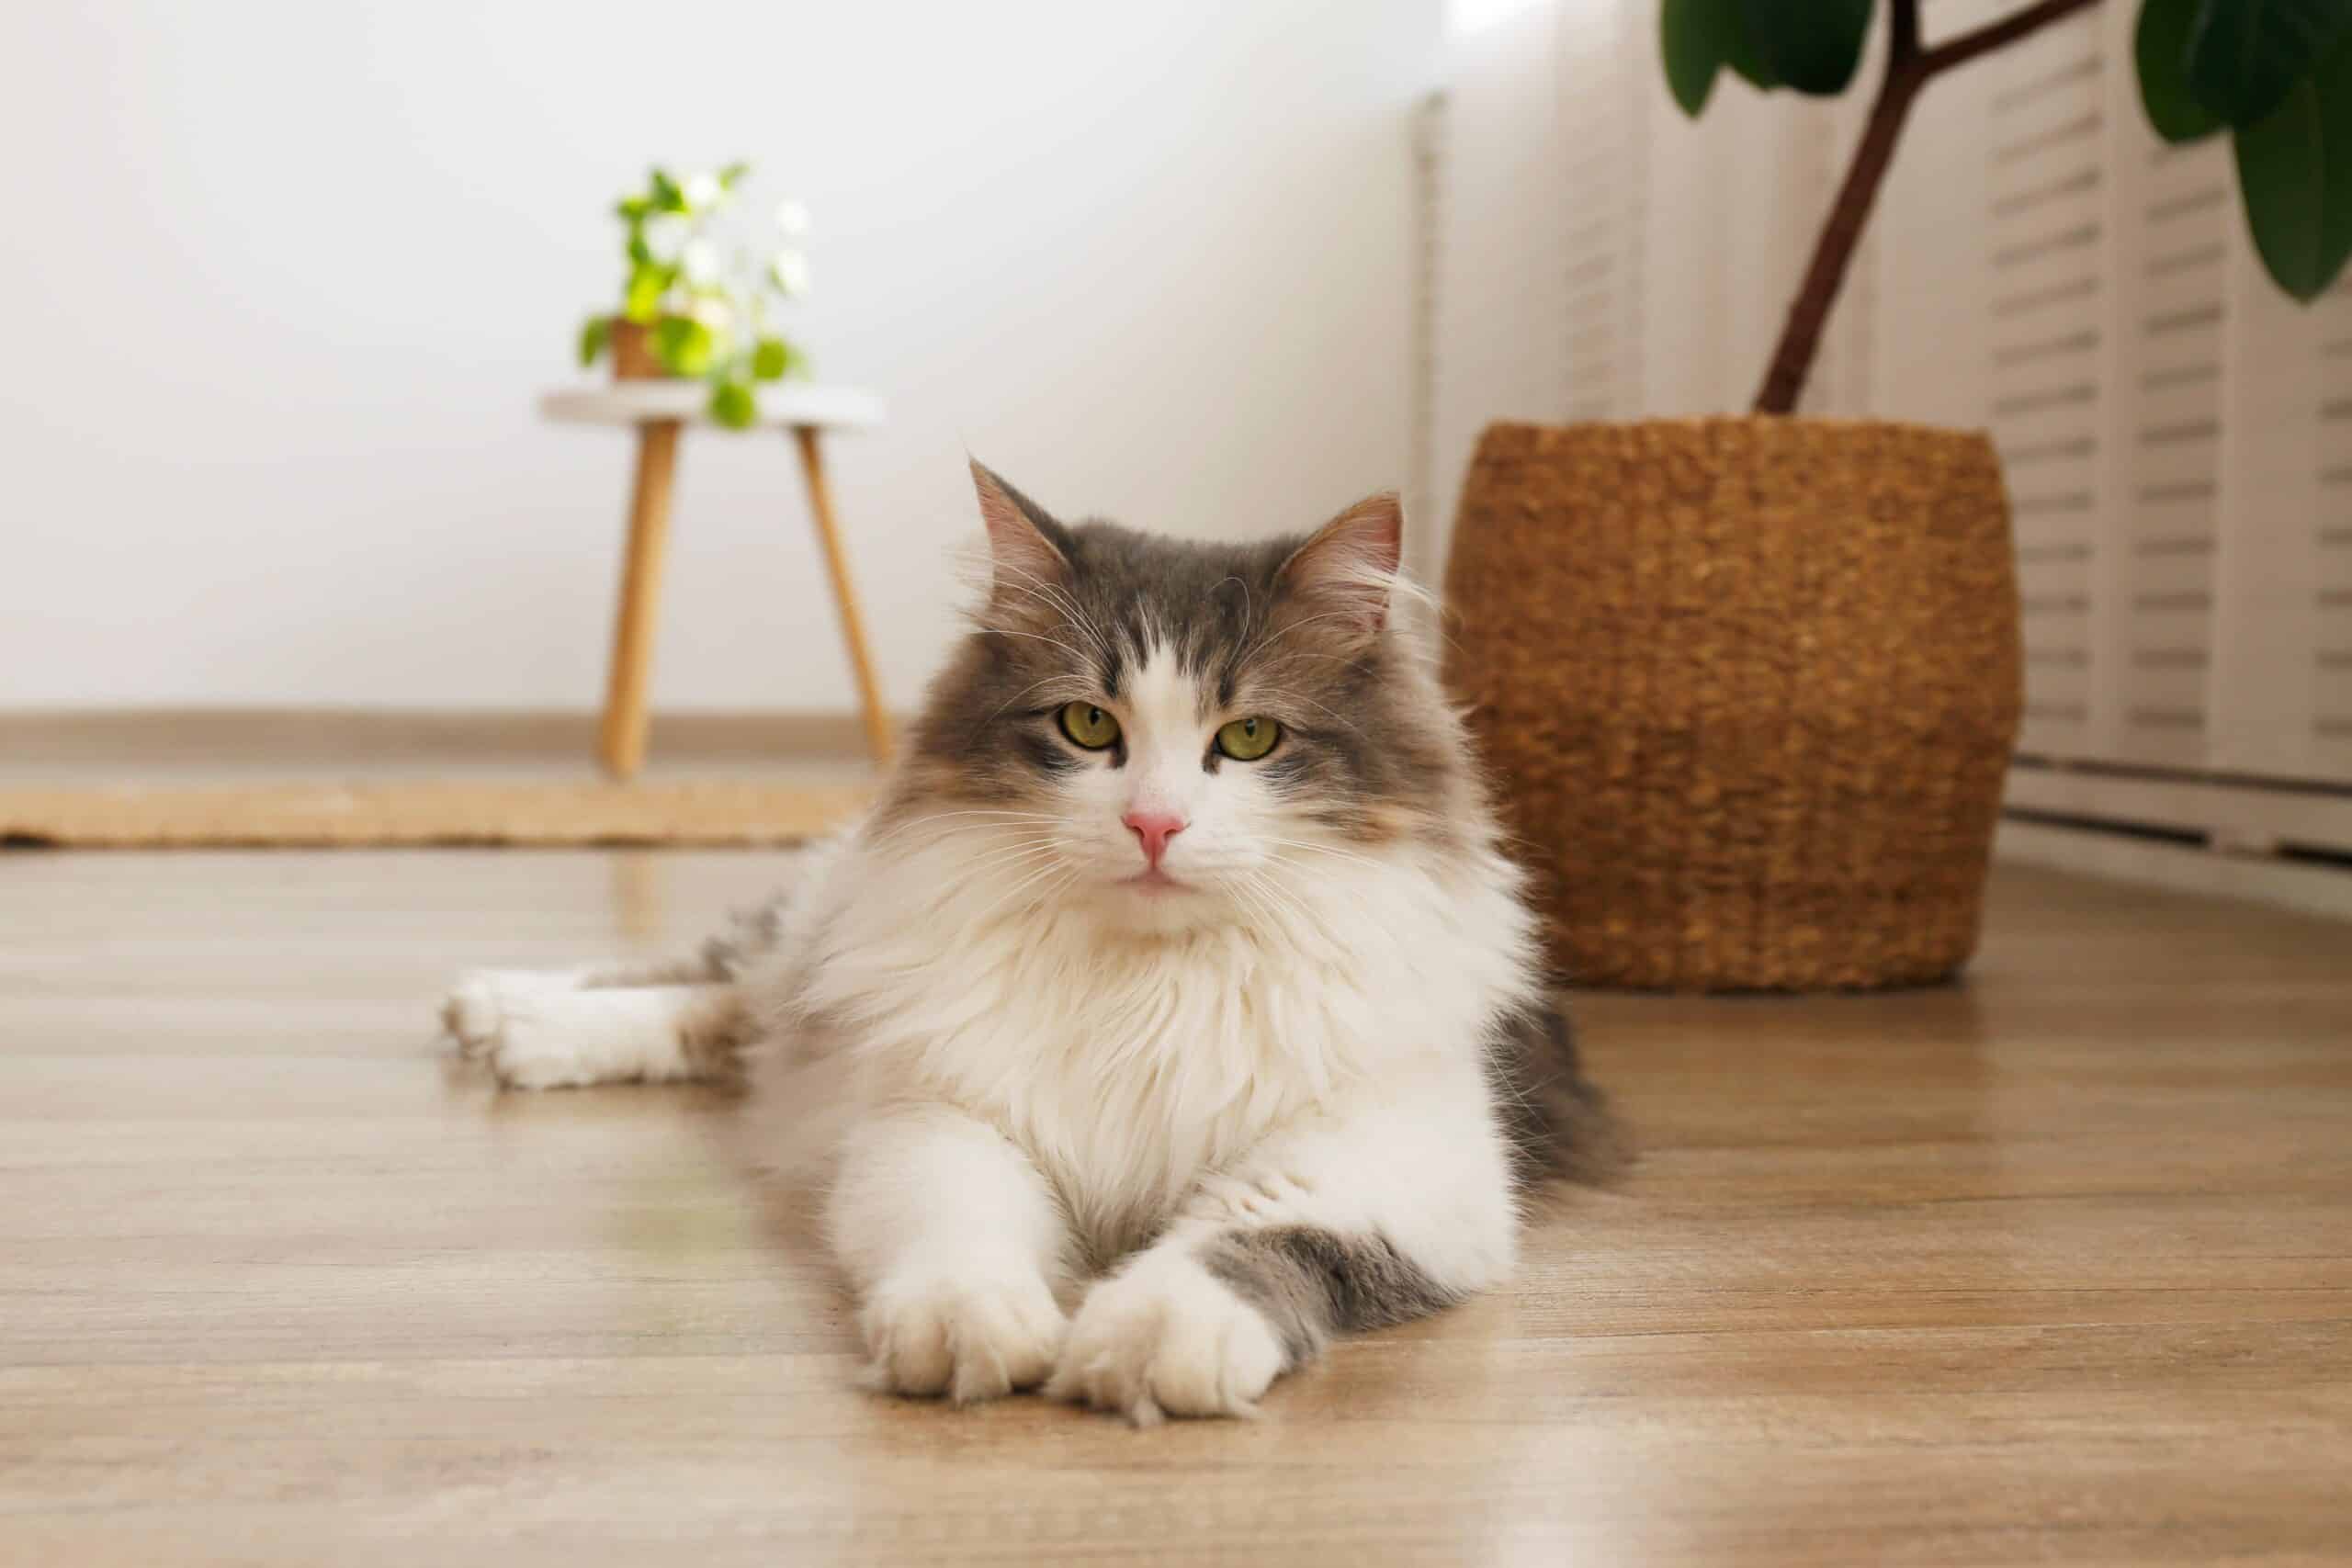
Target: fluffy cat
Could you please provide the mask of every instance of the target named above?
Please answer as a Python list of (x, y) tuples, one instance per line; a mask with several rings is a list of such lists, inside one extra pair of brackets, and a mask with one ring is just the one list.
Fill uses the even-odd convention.
[(1029, 1388), (1131, 1416), (1248, 1415), (1275, 1377), (1309, 1360), (1332, 1335), (1412, 1319), (1505, 1279), (1513, 1264), (1519, 1198), (1544, 1170), (1589, 1173), (1614, 1156), (1612, 1128), (1544, 995), (1531, 916), (1456, 716), (1438, 689), (1421, 636), (1395, 615), (1401, 521), (1394, 496), (1367, 499), (1309, 536), (1241, 547), (1172, 543), (1098, 521), (1067, 527), (976, 463), (991, 583), (869, 817), (800, 854), (786, 892), (688, 961), (642, 968), (469, 976), (444, 1010), (458, 1043), (514, 1088), (743, 1077), (747, 1128), (763, 1165), (817, 1198), (829, 1243), (856, 1292), (875, 1380), (887, 1390), (973, 1401)]

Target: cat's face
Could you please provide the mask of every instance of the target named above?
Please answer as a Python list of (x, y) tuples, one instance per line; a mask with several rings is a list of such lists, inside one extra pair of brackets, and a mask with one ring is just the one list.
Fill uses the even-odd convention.
[(1068, 528), (975, 465), (990, 545), (991, 586), (971, 633), (930, 694), (897, 816), (928, 816), (988, 848), (979, 866), (1013, 898), (1091, 900), (1117, 921), (1143, 930), (1191, 930), (1295, 902), (1300, 878), (1328, 880), (1402, 839), (1443, 832), (1444, 801), (1465, 770), (1457, 732), (1419, 657), (1388, 615), (1401, 526), (1394, 497), (1367, 500), (1313, 535), (1250, 546), (1185, 545), (1094, 522)]

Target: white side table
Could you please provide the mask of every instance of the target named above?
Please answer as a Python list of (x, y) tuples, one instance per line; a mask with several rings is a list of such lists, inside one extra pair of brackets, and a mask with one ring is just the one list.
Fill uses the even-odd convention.
[[(672, 489), (680, 434), (685, 424), (712, 425), (706, 412), (709, 389), (697, 381), (629, 381), (551, 390), (541, 395), (538, 407), (548, 419), (564, 423), (634, 426), (638, 447), (627, 547), (600, 741), (601, 759), (609, 773), (624, 781), (636, 773), (643, 761), (648, 720), (647, 697)], [(824, 432), (871, 428), (881, 422), (884, 406), (874, 395), (848, 389), (772, 385), (760, 388), (758, 426), (787, 428), (795, 438), (851, 664), (858, 687), (869, 748), (877, 762), (887, 762), (891, 746), (888, 726), (822, 462), (820, 437)]]

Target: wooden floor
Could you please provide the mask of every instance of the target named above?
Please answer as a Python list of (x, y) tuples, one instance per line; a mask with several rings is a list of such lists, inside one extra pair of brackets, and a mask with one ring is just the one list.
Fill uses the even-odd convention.
[(498, 1096), (431, 1038), (432, 1002), (453, 968), (666, 945), (761, 887), (773, 863), (758, 855), (449, 854), (0, 855), (0, 1562), (1187, 1562), (2154, 1563), (2352, 1562), (2352, 928), (2018, 871), (1999, 877), (1987, 949), (1966, 987), (1859, 999), (1582, 999), (1590, 1057), (1649, 1148), (1629, 1187), (1575, 1200), (1534, 1232), (1518, 1287), (1429, 1323), (1353, 1343), (1274, 1393), (1262, 1421), (1143, 1431), (1027, 1399), (963, 1413), (858, 1393), (851, 1321), (821, 1265), (780, 1245), (712, 1135), (723, 1107), (694, 1090)]

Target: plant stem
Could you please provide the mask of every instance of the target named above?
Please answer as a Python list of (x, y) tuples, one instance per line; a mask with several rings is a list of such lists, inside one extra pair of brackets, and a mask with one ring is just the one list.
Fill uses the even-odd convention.
[(1926, 75), (1930, 77), (1986, 53), (2007, 46), (2093, 3), (2097, 0), (2041, 0), (1997, 22), (1992, 23), (1927, 51), (1919, 61)]
[(1821, 336), (1882, 186), (1913, 101), (1927, 83), (1940, 73), (2011, 44), (2096, 0), (2041, 0), (2005, 18), (1930, 49), (1920, 48), (1917, 0), (1890, 0), (1889, 48), (1884, 76), (1860, 141), (1828, 215), (1753, 406), (1758, 413), (1784, 414), (1793, 412), (1808, 378)]

